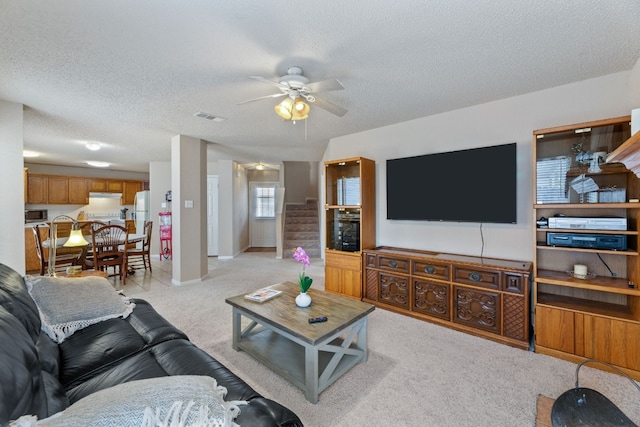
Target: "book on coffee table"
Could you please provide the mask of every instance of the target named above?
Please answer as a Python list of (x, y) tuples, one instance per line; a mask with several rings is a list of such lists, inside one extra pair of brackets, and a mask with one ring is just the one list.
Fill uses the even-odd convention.
[(244, 298), (257, 302), (263, 302), (280, 295), (282, 291), (269, 288), (263, 288), (258, 290), (244, 296)]

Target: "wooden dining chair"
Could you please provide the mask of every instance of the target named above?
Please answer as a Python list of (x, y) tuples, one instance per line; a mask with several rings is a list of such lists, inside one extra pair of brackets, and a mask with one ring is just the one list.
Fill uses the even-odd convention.
[[(105, 225), (92, 230), (91, 248), (92, 257), (86, 259), (85, 263), (90, 266), (95, 270), (105, 271), (109, 277), (119, 277), (123, 285), (126, 285), (127, 267), (127, 249), (126, 244), (129, 232), (127, 228), (117, 225)], [(108, 270), (109, 266), (114, 268), (114, 273), (109, 275)]]
[(152, 271), (150, 253), (151, 238), (153, 222), (151, 221), (144, 221), (144, 231), (145, 237), (142, 243), (142, 248), (132, 247), (127, 248), (127, 264), (129, 271), (140, 269), (146, 270), (148, 268), (151, 273)]
[[(45, 275), (47, 272), (49, 264), (49, 248), (44, 247), (40, 226), (36, 225), (31, 229), (33, 229), (36, 252), (40, 262), (40, 275)], [(80, 258), (78, 253), (68, 253), (66, 254), (56, 254), (55, 267), (56, 272), (62, 272), (66, 270), (66, 267), (76, 265), (78, 264)]]
[[(91, 240), (92, 230), (108, 225), (109, 224), (104, 222), (98, 221), (87, 221), (80, 224), (80, 226), (83, 235), (88, 241)], [(90, 247), (86, 249), (88, 250), (85, 250), (84, 257), (82, 260), (83, 269), (93, 269), (93, 262), (91, 261), (93, 257), (93, 253)]]

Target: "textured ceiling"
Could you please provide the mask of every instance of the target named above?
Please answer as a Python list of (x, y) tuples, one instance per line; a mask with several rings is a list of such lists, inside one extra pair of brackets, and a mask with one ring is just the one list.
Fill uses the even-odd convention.
[[(147, 171), (149, 161), (170, 161), (170, 139), (180, 133), (209, 141), (208, 160), (232, 159), (244, 162), (277, 163), (284, 160), (320, 160), (330, 138), (630, 69), (640, 57), (640, 4), (639, 0), (539, 0), (532, 2), (513, 0), (383, 0), (265, 1), (135, 0), (85, 1), (0, 0), (0, 99), (24, 104), (24, 148), (42, 153), (36, 163), (82, 166), (84, 160), (112, 161), (114, 170)], [(280, 98), (237, 105), (241, 101), (277, 93), (277, 89), (247, 76), (260, 76), (276, 81), (291, 65), (301, 66), (310, 81), (340, 79), (346, 90), (323, 93), (324, 99), (350, 110), (341, 118), (313, 106), (308, 120), (293, 124), (276, 117), (273, 108)], [(104, 148), (96, 154), (81, 147), (85, 141), (99, 141)], [(199, 111), (228, 119), (220, 123), (193, 117)]]

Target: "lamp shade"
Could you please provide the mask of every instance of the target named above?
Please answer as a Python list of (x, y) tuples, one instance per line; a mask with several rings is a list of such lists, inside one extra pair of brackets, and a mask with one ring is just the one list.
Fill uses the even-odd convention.
[(298, 97), (294, 99), (287, 98), (277, 105), (275, 107), (275, 112), (282, 118), (286, 120), (302, 120), (308, 118), (308, 114), (310, 110), (309, 106), (302, 98)]
[(89, 244), (84, 237), (82, 233), (82, 230), (78, 229), (72, 229), (69, 237), (63, 245), (65, 247), (78, 247), (85, 246)]
[(292, 116), (292, 120), (302, 120), (308, 118), (308, 114), (310, 109), (308, 104), (305, 103), (301, 98), (297, 98), (293, 103)]
[(275, 112), (281, 117), (286, 120), (291, 120), (292, 116), (293, 101), (291, 98), (287, 98), (275, 106)]

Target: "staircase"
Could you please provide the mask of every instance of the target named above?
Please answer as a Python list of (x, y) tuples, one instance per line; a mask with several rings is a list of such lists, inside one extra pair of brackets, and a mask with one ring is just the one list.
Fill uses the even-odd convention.
[(287, 203), (285, 207), (283, 245), (283, 256), (288, 256), (293, 249), (300, 247), (304, 249), (310, 258), (317, 258), (321, 256), (320, 248), (319, 229), (318, 207), (317, 200), (309, 200), (304, 204)]

